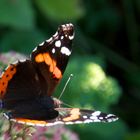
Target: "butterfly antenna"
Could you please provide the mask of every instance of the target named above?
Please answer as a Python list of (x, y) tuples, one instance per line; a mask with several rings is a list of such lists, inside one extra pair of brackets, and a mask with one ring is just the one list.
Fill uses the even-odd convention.
[(62, 91), (58, 99), (60, 99), (62, 96), (67, 86), (73, 75), (74, 74), (70, 74), (70, 75)]
[(74, 108), (74, 107), (66, 103), (62, 102), (62, 104), (68, 107), (73, 108)]

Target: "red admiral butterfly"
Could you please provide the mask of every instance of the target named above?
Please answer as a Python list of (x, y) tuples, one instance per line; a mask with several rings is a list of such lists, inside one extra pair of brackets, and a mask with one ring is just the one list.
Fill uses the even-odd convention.
[(70, 55), (72, 51), (72, 41), (74, 37), (74, 28), (72, 24), (60, 25), (56, 33), (49, 39), (42, 43), (34, 49), (29, 60), (19, 61), (8, 66), (4, 73), (1, 75), (0, 82), (0, 96), (1, 102), (0, 104), (3, 109), (7, 110), (4, 116), (12, 121), (20, 123), (24, 123), (29, 125), (50, 126), (58, 124), (76, 124), (80, 123), (101, 122), (110, 122), (114, 121), (118, 119), (115, 115), (103, 113), (99, 111), (88, 110), (76, 108), (64, 108), (60, 107), (61, 101), (55, 98), (52, 98), (52, 95), (57, 85), (60, 81), (64, 72)]

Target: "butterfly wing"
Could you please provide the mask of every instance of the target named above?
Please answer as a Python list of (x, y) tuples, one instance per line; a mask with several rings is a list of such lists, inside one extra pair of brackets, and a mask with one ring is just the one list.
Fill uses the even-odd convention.
[[(74, 37), (74, 32), (73, 25), (71, 24), (66, 24), (60, 26), (55, 34), (55, 35), (41, 44), (32, 52), (31, 56), (31, 60), (26, 60), (23, 62), (18, 62), (10, 65), (1, 76), (0, 79), (0, 98), (2, 98), (8, 96), (12, 98), (19, 98), (19, 95), (21, 98), (28, 96), (32, 97), (37, 94), (36, 93), (40, 94), (40, 88), (43, 90), (41, 94), (51, 96), (56, 86), (62, 77), (68, 61), (68, 59), (71, 53), (71, 48), (72, 40)], [(41, 83), (42, 87), (40, 85)]]
[(74, 37), (74, 32), (73, 25), (71, 24), (60, 25), (56, 33), (49, 39), (42, 43), (32, 52), (31, 59), (39, 73), (41, 74), (44, 79), (46, 83), (47, 86), (48, 84), (47, 95), (50, 96), (51, 96), (56, 86), (61, 79), (67, 64), (69, 57), (71, 54), (72, 48), (71, 50), (72, 42), (72, 41)]
[(55, 109), (59, 112), (60, 116), (59, 114), (59, 120), (63, 121), (65, 124), (69, 124), (84, 123), (100, 122), (110, 122), (115, 121), (119, 118), (112, 114), (107, 114), (100, 111), (90, 110), (85, 109), (73, 108), (57, 108), (59, 109)]
[[(54, 118), (58, 116), (58, 112), (56, 112), (53, 110), (54, 106), (51, 96), (56, 86), (59, 82), (61, 79), (67, 64), (69, 56), (70, 56), (71, 52), (71, 47), (72, 41), (74, 37), (74, 32), (73, 25), (71, 24), (66, 24), (60, 26), (54, 36), (42, 43), (36, 48), (33, 51), (31, 55), (31, 60), (27, 60), (20, 62), (20, 61), (9, 66), (8, 67), (2, 75), (0, 79), (0, 99), (2, 99), (2, 102), (0, 102), (0, 106), (5, 109), (12, 110), (11, 115), (14, 118), (18, 117), (38, 119), (45, 119)], [(55, 116), (53, 113), (49, 111), (50, 109), (54, 111)], [(42, 111), (42, 115), (41, 115), (37, 112)], [(32, 104), (31, 108), (28, 103)], [(19, 109), (23, 109), (22, 111)]]
[(40, 94), (41, 90), (41, 86), (40, 79), (31, 61), (29, 60), (25, 60), (24, 62), (20, 62), (20, 61), (7, 67), (7, 68), (3, 74), (0, 80), (0, 98), (1, 98), (4, 105), (4, 108), (9, 109), (10, 109), (17, 104), (22, 101), (27, 100), (33, 99), (37, 97)]
[(100, 112), (101, 111), (88, 110), (76, 108), (58, 108), (56, 109), (59, 113), (59, 116), (57, 118), (49, 120), (43, 121), (29, 119), (17, 118), (11, 118), (11, 122), (12, 121), (23, 124), (35, 126), (51, 126), (59, 124), (79, 124), (86, 123), (103, 122), (112, 122), (118, 120), (118, 117), (112, 114), (108, 114)]

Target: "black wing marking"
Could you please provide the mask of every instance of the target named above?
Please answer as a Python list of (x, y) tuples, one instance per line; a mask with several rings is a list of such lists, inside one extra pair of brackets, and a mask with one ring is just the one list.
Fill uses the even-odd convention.
[[(35, 68), (30, 60), (25, 60), (24, 62), (20, 62), (20, 61), (16, 63), (9, 66), (5, 72), (8, 76), (8, 77), (12, 76), (11, 77), (8, 82), (8, 79), (7, 81), (7, 85), (5, 88), (5, 92), (3, 96), (2, 97), (2, 101), (4, 105), (7, 109), (10, 109), (17, 104), (23, 100), (28, 100), (32, 98), (34, 99), (35, 98), (39, 95), (42, 94), (41, 91), (42, 86), (40, 82), (40, 78), (37, 73)], [(10, 70), (8, 69), (15, 70), (15, 73), (13, 74), (12, 75)], [(3, 79), (5, 78), (4, 75), (0, 78)]]

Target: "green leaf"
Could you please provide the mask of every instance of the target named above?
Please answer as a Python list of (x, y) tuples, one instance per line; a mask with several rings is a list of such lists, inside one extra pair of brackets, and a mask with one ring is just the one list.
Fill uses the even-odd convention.
[(78, 2), (80, 1), (76, 0), (72, 0), (68, 1), (64, 0), (36, 0), (36, 3), (40, 10), (41, 11), (42, 11), (45, 16), (51, 18), (51, 19), (62, 20), (66, 20), (77, 19), (81, 17), (84, 13), (84, 10)]
[(22, 31), (9, 32), (3, 36), (3, 38), (1, 40), (0, 45), (0, 49), (2, 52), (11, 51), (11, 50), (25, 53), (29, 54), (36, 46), (44, 40), (43, 34), (38, 31), (34, 30), (35, 31), (30, 31), (20, 32)]
[(31, 2), (28, 0), (0, 0), (0, 24), (4, 26), (7, 26), (15, 28), (28, 29), (34, 28), (34, 13), (33, 9), (31, 5)]

